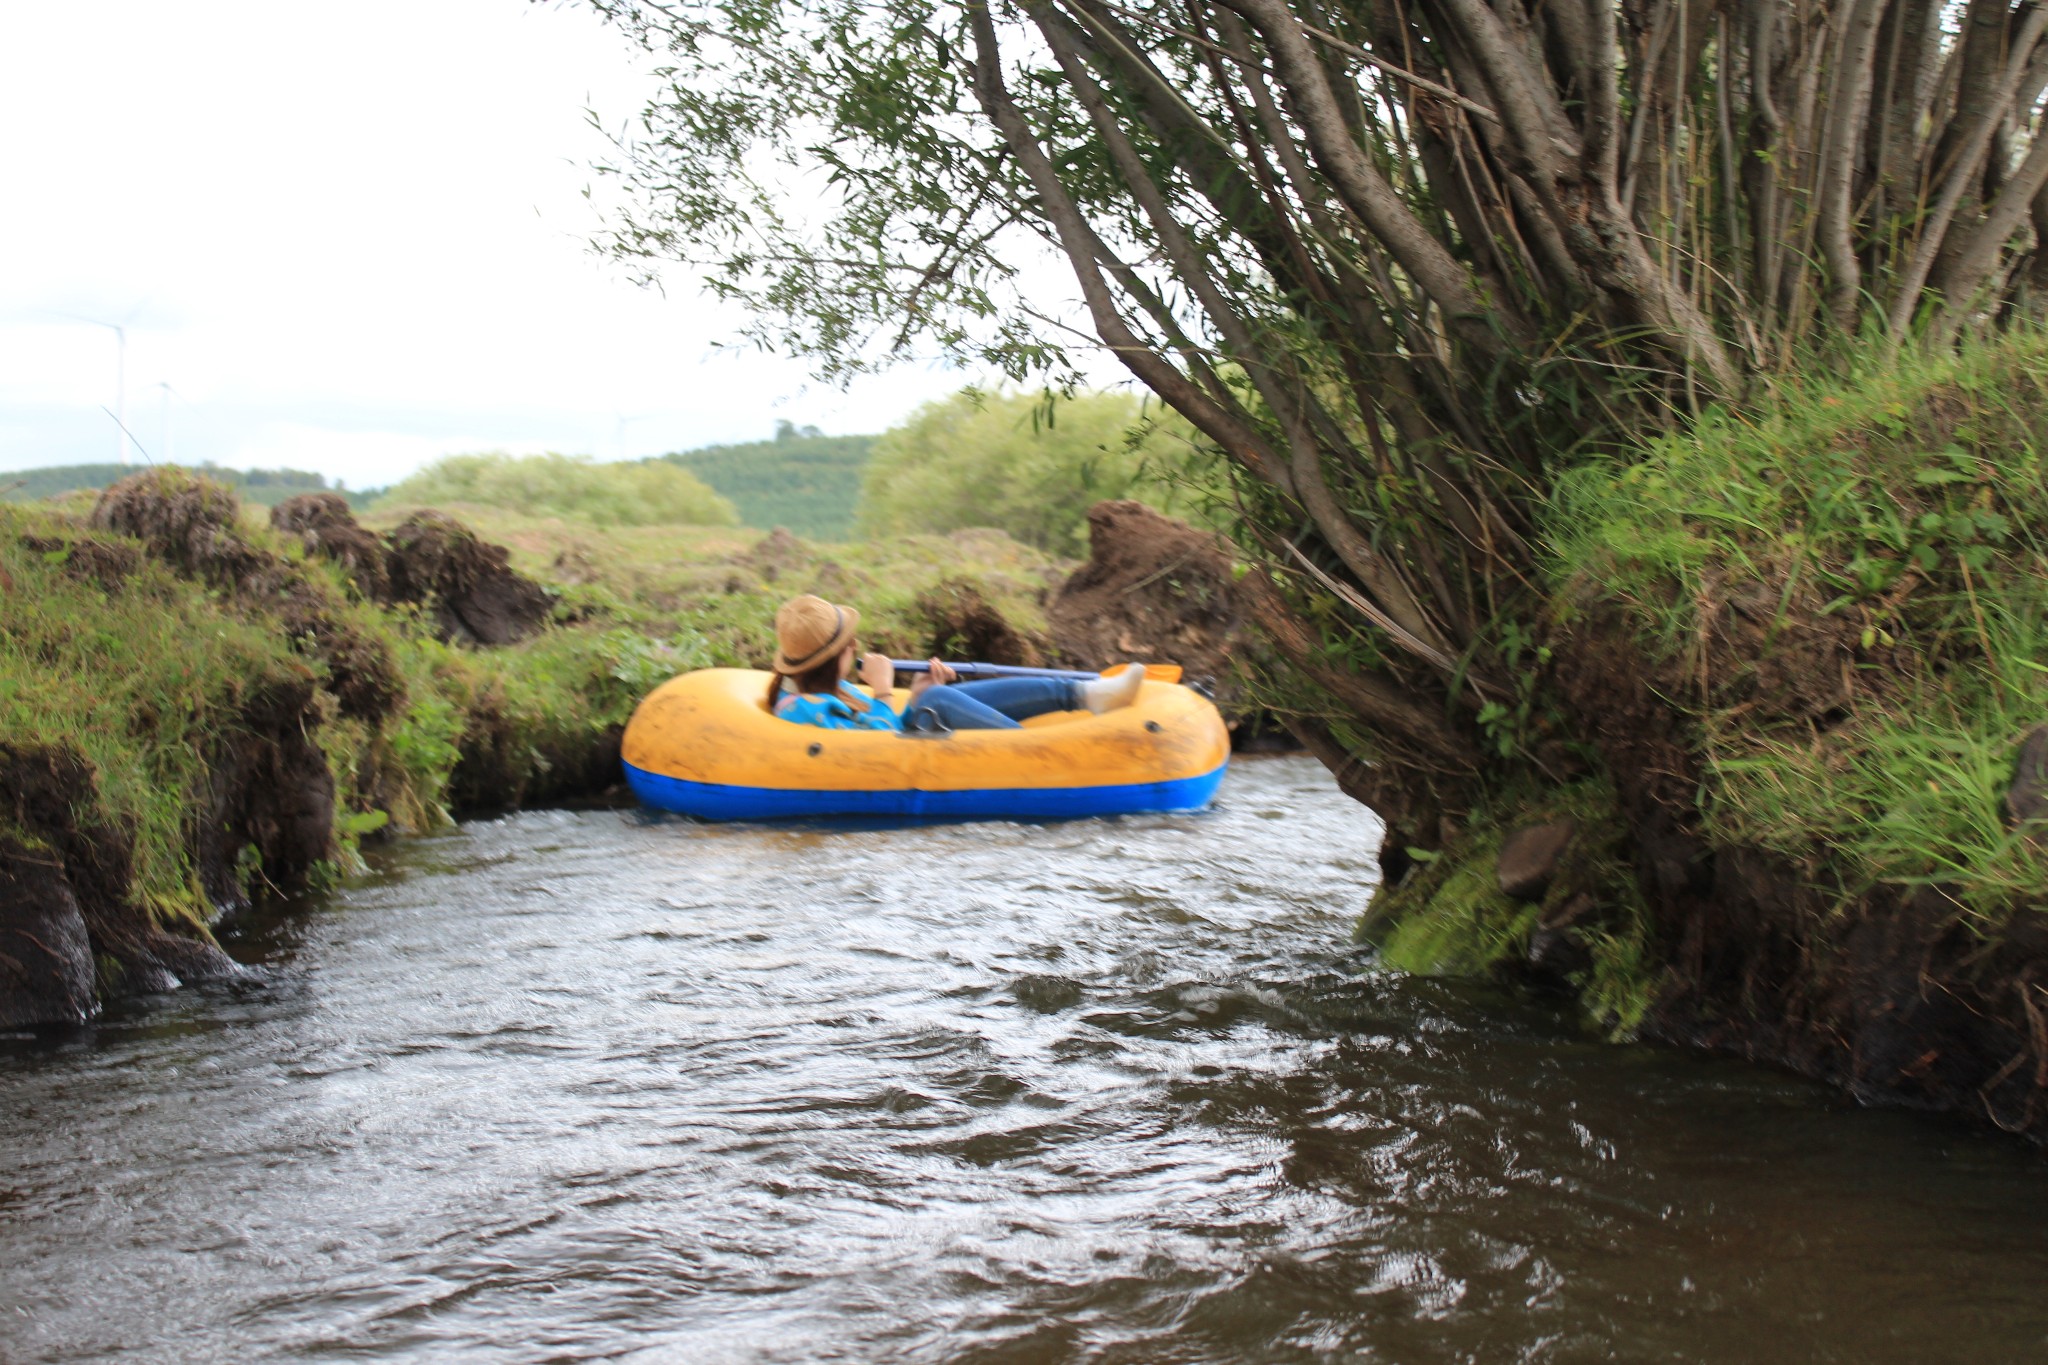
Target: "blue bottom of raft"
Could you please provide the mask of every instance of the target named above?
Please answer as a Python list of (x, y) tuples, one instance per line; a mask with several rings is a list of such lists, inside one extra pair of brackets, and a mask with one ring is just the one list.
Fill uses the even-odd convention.
[(1210, 803), (1227, 770), (1227, 761), (1206, 774), (1163, 782), (1067, 788), (857, 791), (776, 789), (695, 782), (651, 773), (626, 762), (624, 766), (630, 788), (644, 806), (713, 820), (761, 820), (852, 815), (952, 819), (1062, 819), (1197, 810)]

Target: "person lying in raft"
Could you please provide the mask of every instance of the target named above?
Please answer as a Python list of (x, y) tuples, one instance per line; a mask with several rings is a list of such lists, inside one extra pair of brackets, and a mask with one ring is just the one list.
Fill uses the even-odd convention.
[(1021, 721), (1044, 713), (1084, 709), (1097, 714), (1132, 704), (1145, 678), (1143, 666), (1131, 665), (1117, 674), (1084, 681), (1050, 678), (1003, 678), (958, 682), (956, 672), (934, 657), (929, 674), (916, 678), (900, 713), (892, 707), (894, 668), (888, 657), (873, 652), (859, 657), (858, 674), (874, 693), (872, 700), (843, 685), (855, 673), (857, 610), (805, 594), (783, 604), (776, 617), (777, 651), (768, 698), (769, 710), (785, 720), (832, 729), (920, 730), (1017, 729)]

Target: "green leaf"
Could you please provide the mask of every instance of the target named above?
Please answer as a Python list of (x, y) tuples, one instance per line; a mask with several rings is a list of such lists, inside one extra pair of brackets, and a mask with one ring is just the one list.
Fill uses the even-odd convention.
[(363, 812), (342, 815), (337, 822), (341, 833), (346, 837), (355, 838), (384, 829), (390, 821), (389, 812), (382, 810), (371, 810)]
[(1922, 469), (1914, 474), (1914, 481), (1924, 486), (1939, 486), (1975, 482), (1974, 474), (1952, 469)]

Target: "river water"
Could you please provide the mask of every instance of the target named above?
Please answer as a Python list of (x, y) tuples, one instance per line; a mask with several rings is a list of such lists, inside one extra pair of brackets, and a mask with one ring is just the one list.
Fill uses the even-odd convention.
[(140, 1003), (80, 1034), (0, 1041), (0, 1360), (471, 1360), (1123, 1362), (2015, 1361), (2048, 1359), (2048, 1173), (2037, 1156), (1941, 1120), (1856, 1110), (1816, 1087), (1735, 1063), (1584, 1040), (1547, 1008), (1475, 987), (1382, 974), (1346, 938), (1373, 878), (1376, 823), (1304, 759), (1241, 761), (1211, 813), (1036, 826), (807, 829), (709, 826), (621, 811), (522, 814), (408, 842), (343, 891), (244, 926), (229, 941), (248, 978)]

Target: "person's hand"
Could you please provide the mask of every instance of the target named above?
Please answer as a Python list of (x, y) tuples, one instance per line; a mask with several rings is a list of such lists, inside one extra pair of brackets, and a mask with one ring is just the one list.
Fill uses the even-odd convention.
[(915, 678), (912, 684), (912, 695), (914, 699), (931, 686), (951, 683), (958, 680), (958, 672), (934, 656), (928, 660), (928, 672)]
[(860, 664), (860, 675), (863, 682), (878, 696), (885, 696), (894, 689), (894, 669), (892, 661), (886, 655), (871, 652), (862, 656)]

